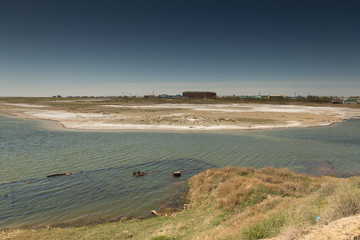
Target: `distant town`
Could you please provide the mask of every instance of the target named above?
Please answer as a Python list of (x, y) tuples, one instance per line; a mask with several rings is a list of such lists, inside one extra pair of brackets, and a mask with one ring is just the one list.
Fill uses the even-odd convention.
[(281, 94), (269, 95), (260, 95), (262, 94), (254, 95), (242, 95), (222, 96), (218, 96), (216, 92), (204, 91), (186, 91), (181, 94), (172, 95), (168, 94), (164, 94), (156, 95), (155, 94), (138, 96), (139, 95), (124, 95), (124, 94), (117, 96), (70, 96), (54, 95), (53, 98), (96, 98), (100, 99), (109, 98), (135, 98), (154, 99), (158, 98), (163, 99), (215, 99), (220, 98), (225, 99), (229, 98), (234, 99), (239, 99), (255, 101), (258, 100), (280, 101), (293, 100), (297, 100), (299, 101), (304, 100), (316, 102), (330, 102), (334, 104), (360, 104), (360, 96), (341, 97), (337, 97), (331, 96), (330, 97), (324, 96), (313, 96), (308, 94), (307, 96), (298, 95), (290, 96), (285, 96)]

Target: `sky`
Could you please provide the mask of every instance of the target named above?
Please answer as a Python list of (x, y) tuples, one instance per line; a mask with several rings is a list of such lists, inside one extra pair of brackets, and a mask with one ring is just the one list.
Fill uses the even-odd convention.
[(282, 94), (290, 96), (297, 95), (343, 96), (360, 95), (360, 2), (349, 0), (260, 0), (238, 1), (156, 0), (97, 0), (1, 0), (0, 5), (0, 96), (50, 96), (54, 95), (73, 96), (83, 95), (108, 96), (156, 94), (176, 94), (191, 90), (215, 91), (220, 95), (253, 95)]

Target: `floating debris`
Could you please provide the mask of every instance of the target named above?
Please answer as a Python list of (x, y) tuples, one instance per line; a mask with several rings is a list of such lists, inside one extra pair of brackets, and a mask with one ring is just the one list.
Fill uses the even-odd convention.
[(180, 177), (181, 176), (181, 172), (179, 171), (174, 171), (173, 173), (172, 171), (172, 176), (175, 177)]
[(146, 172), (142, 171), (143, 172), (137, 171), (139, 172), (133, 172), (133, 176), (139, 177), (137, 176), (143, 176), (147, 174)]
[(140, 176), (149, 175), (155, 173), (160, 171), (147, 171), (149, 172), (141, 171), (143, 172), (138, 171), (137, 172), (133, 172), (133, 176), (137, 176), (135, 177)]
[(67, 175), (65, 176), (72, 175), (76, 174), (76, 172), (69, 172), (67, 173), (62, 173), (49, 175), (46, 177), (50, 178), (51, 177), (63, 176)]

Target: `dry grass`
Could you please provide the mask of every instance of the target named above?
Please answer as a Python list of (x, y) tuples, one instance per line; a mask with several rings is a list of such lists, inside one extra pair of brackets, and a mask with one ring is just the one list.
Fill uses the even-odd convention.
[[(329, 177), (316, 178), (301, 174), (296, 174), (286, 169), (265, 168), (261, 169), (229, 167), (217, 169), (211, 169), (191, 178), (189, 182), (190, 187), (189, 196), (193, 207), (199, 207), (213, 205), (215, 209), (220, 209), (229, 214), (223, 220), (223, 224), (216, 223), (216, 229), (209, 234), (202, 234), (210, 239), (256, 239), (275, 236), (281, 232), (288, 239), (293, 239), (304, 233), (303, 229), (314, 224), (324, 224), (339, 218), (360, 213), (360, 178), (340, 179)], [(316, 217), (321, 217), (317, 221)]]
[(324, 181), (319, 190), (310, 195), (298, 200), (295, 205), (285, 211), (287, 216), (287, 223), (281, 231), (281, 235), (280, 239), (295, 239), (304, 234), (305, 234), (311, 225), (324, 225), (341, 218), (358, 214), (360, 213), (360, 177), (353, 177), (349, 179), (339, 179), (327, 177)]
[(224, 168), (208, 170), (198, 175), (191, 178), (189, 182), (191, 189), (189, 196), (193, 205), (205, 205), (209, 203), (215, 203), (216, 207), (224, 209), (228, 211), (232, 210), (243, 209), (261, 202), (271, 196), (292, 196), (296, 197), (314, 191), (320, 187), (320, 180), (316, 178), (293, 173), (287, 169), (264, 168), (257, 170), (253, 168), (227, 167)]

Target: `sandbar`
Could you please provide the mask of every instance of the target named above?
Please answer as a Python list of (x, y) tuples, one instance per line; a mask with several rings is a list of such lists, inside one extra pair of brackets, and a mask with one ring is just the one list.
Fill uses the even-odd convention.
[(30, 119), (55, 121), (60, 123), (63, 127), (68, 129), (89, 130), (135, 130), (168, 131), (211, 131), (244, 130), (286, 128), (322, 126), (330, 125), (337, 122), (341, 122), (346, 119), (356, 118), (360, 116), (360, 108), (329, 107), (294, 105), (256, 104), (170, 104), (145, 104), (141, 105), (137, 104), (95, 104), (90, 107), (77, 109), (70, 109), (45, 104), (28, 104), (0, 102), (0, 114), (4, 114), (16, 117)]

